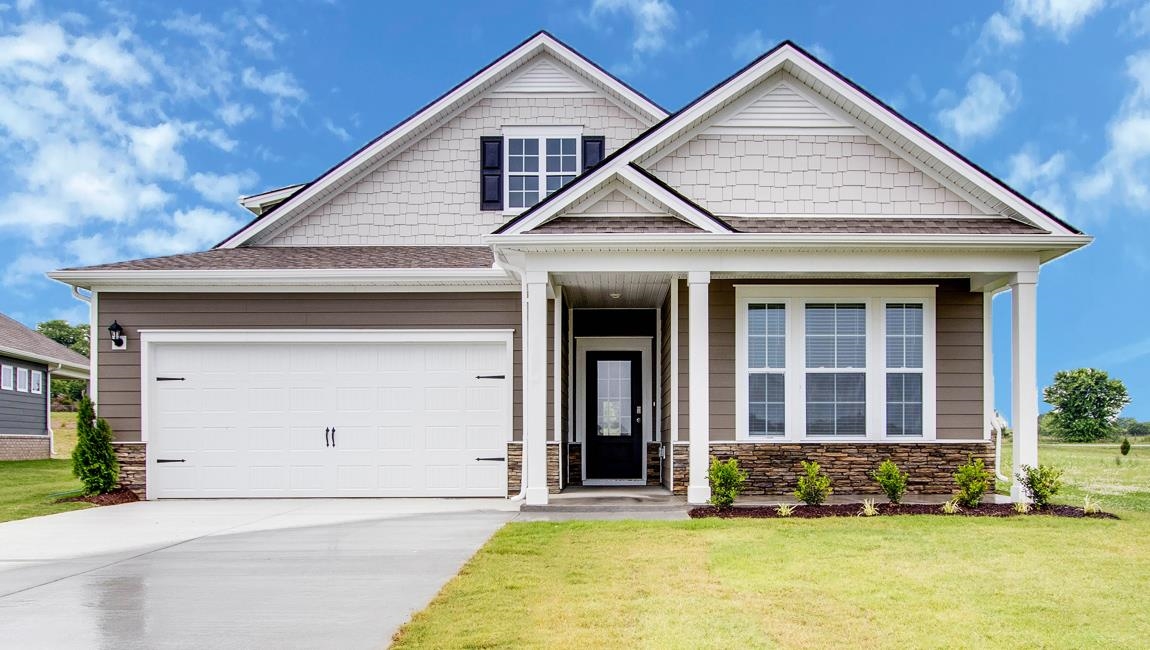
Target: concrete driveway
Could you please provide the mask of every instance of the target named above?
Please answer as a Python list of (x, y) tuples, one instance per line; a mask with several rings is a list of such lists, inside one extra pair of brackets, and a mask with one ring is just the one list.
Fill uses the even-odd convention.
[(396, 629), (429, 601), (496, 530), (516, 515), (516, 506), (504, 500), (412, 500), (277, 500), (146, 502), (86, 510), (0, 524), (0, 639), (10, 647), (159, 648), (375, 648), (386, 647)]

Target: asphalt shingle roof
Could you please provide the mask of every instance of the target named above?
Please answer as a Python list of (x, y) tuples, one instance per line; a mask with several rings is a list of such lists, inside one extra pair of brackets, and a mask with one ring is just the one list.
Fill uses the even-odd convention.
[(10, 350), (43, 360), (61, 361), (84, 368), (89, 368), (89, 359), (70, 349), (0, 313), (0, 348)]
[(444, 268), (490, 268), (494, 260), (491, 249), (485, 246), (325, 246), (321, 247), (246, 247), (226, 249), (214, 249), (202, 252), (126, 261), (65, 270), (138, 270), (253, 270), (298, 269)]

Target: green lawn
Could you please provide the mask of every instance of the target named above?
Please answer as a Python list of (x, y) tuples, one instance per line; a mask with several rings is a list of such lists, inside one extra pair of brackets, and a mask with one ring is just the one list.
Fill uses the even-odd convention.
[(76, 412), (52, 412), (51, 417), (52, 427), (54, 435), (54, 449), (53, 458), (70, 459), (72, 451), (76, 444)]
[(54, 459), (31, 461), (0, 461), (0, 522), (80, 509), (90, 507), (89, 503), (54, 503), (61, 493), (78, 491), (82, 484), (71, 475), (71, 460)]
[(1150, 445), (1137, 447), (1117, 465), (1117, 445), (1044, 445), (1040, 449), (1041, 462), (1063, 467), (1068, 485), (1060, 501), (1079, 505), (1083, 494), (1099, 496), (1122, 520), (1081, 520), (1035, 516), (999, 520), (919, 516), (806, 520), (706, 520), (682, 522), (619, 521), (510, 524), (500, 531), (397, 637), (396, 648), (589, 647), (707, 648), (711, 647), (1143, 647), (1150, 636), (1150, 610), (1141, 598), (1150, 578)]

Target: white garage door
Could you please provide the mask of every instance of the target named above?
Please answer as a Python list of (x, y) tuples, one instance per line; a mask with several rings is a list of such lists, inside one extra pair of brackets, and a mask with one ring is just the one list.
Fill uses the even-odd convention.
[(148, 493), (153, 498), (379, 496), (503, 496), (506, 492), (506, 445), (510, 431), (510, 382), (508, 344), (503, 340), (480, 342), (279, 342), (155, 342), (148, 345)]

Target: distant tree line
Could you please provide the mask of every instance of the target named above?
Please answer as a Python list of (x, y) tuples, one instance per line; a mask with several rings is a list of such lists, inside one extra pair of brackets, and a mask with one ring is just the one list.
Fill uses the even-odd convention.
[[(38, 332), (60, 344), (86, 357), (90, 357), (89, 325), (85, 324), (70, 325), (66, 320), (57, 319), (39, 323), (36, 328)], [(75, 411), (87, 392), (87, 381), (82, 380), (52, 377), (51, 390), (53, 401), (53, 411)]]

